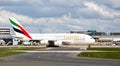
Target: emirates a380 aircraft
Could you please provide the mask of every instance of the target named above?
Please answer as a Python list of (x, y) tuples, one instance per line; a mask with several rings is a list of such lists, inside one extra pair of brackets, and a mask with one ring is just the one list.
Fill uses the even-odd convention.
[(69, 33), (55, 33), (51, 34), (53, 33), (48, 34), (50, 33), (40, 34), (35, 34), (37, 33), (32, 34), (27, 31), (14, 17), (10, 17), (9, 19), (10, 23), (12, 26), (14, 30), (17, 37), (21, 37), (22, 39), (20, 40), (25, 41), (32, 41), (39, 40), (41, 44), (50, 44), (49, 41), (53, 41), (54, 43), (54, 45), (60, 46), (64, 43), (62, 42), (65, 42), (73, 44), (94, 44), (95, 42), (95, 40), (90, 36), (85, 34), (81, 34)]

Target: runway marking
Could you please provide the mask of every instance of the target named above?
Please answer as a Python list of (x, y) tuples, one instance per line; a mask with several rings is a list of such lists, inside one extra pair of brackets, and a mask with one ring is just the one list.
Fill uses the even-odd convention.
[(34, 53), (49, 53), (47, 52), (54, 53), (79, 53), (83, 51), (25, 51), (23, 52)]
[(52, 49), (54, 48), (46, 48), (47, 50)]

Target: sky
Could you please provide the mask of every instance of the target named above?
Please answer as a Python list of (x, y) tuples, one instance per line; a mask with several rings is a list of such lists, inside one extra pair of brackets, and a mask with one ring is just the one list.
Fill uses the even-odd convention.
[(99, 32), (120, 32), (120, 0), (0, 0), (0, 27), (10, 27), (12, 31), (13, 31), (10, 24), (8, 19), (9, 17), (13, 17), (17, 19), (30, 33), (65, 33), (71, 31), (83, 31), (92, 30), (96, 30)]

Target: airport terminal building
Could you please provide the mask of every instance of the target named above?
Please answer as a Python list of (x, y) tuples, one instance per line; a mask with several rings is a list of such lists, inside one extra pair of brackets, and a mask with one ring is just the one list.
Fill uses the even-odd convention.
[(0, 45), (11, 45), (12, 43), (12, 37), (10, 33), (10, 28), (6, 27), (0, 27)]

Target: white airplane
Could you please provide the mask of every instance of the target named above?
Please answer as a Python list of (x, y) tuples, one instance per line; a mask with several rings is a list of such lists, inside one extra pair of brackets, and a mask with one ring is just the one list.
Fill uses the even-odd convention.
[(26, 30), (14, 17), (10, 17), (9, 20), (16, 34), (16, 36), (22, 38), (21, 40), (25, 41), (29, 41), (40, 40), (40, 43), (43, 44), (50, 44), (50, 41), (53, 41), (54, 43), (54, 45), (59, 46), (60, 46), (64, 43), (63, 42), (74, 44), (79, 44), (77, 43), (82, 44), (94, 44), (95, 42), (95, 41), (91, 36), (84, 34), (79, 34), (71, 33), (73, 34), (69, 33), (63, 33), (49, 34), (31, 34), (27, 31)]

